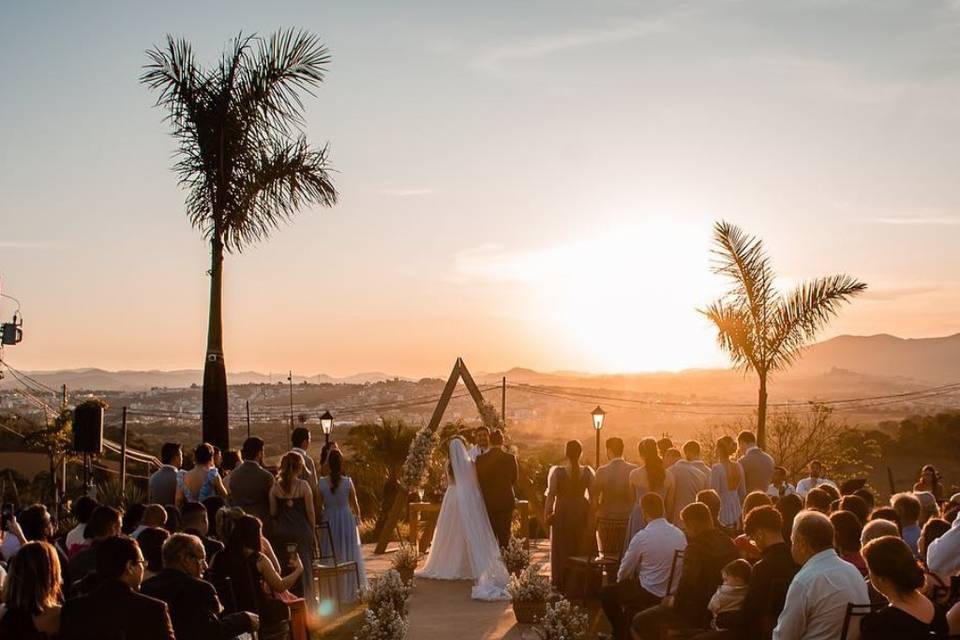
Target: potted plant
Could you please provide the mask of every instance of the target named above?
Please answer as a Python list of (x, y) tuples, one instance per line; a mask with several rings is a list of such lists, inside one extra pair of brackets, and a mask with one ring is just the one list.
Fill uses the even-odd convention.
[(408, 585), (412, 583), (413, 577), (418, 564), (419, 558), (415, 547), (411, 545), (402, 545), (399, 550), (395, 553), (391, 559), (392, 568), (397, 571), (404, 583)]
[(517, 622), (528, 624), (534, 623), (545, 615), (547, 600), (551, 594), (551, 586), (548, 578), (540, 574), (540, 564), (528, 565), (519, 575), (511, 576), (508, 583), (508, 591), (512, 600), (512, 605)]
[(379, 610), (385, 606), (389, 606), (399, 615), (404, 618), (408, 615), (407, 599), (410, 593), (410, 586), (403, 581), (397, 571), (391, 569), (372, 582), (371, 586), (366, 591), (364, 598), (370, 609)]
[(529, 566), (531, 557), (529, 552), (524, 546), (523, 542), (519, 538), (512, 537), (509, 541), (507, 546), (501, 550), (502, 559), (506, 568), (511, 575), (518, 576)]
[(588, 615), (562, 597), (558, 601), (546, 605), (545, 613), (539, 620), (539, 627), (536, 631), (541, 640), (581, 640), (586, 637), (588, 625)]

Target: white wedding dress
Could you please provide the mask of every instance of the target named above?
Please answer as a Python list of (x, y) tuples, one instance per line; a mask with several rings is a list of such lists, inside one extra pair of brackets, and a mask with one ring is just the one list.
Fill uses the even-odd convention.
[(501, 558), (498, 544), (489, 522), (474, 465), (462, 440), (452, 439), (448, 448), (453, 474), (443, 499), (426, 565), (417, 573), (417, 577), (448, 580), (474, 580), (472, 598), (478, 600), (510, 600), (507, 590), (508, 574)]

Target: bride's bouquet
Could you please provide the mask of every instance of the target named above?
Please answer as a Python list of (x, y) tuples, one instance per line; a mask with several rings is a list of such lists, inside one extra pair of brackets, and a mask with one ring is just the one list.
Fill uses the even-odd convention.
[(588, 615), (565, 599), (561, 598), (555, 603), (547, 604), (545, 613), (539, 621), (540, 627), (537, 631), (542, 640), (576, 640), (584, 638), (588, 627)]
[(427, 426), (423, 426), (416, 434), (410, 446), (400, 480), (401, 484), (409, 491), (417, 491), (423, 487), (432, 455), (437, 442), (437, 434)]

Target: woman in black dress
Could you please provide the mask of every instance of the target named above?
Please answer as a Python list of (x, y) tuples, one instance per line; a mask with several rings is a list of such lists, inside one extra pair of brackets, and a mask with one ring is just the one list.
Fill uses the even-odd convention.
[(564, 464), (553, 467), (550, 472), (545, 507), (545, 520), (551, 528), (551, 576), (554, 585), (561, 593), (566, 585), (565, 569), (568, 559), (572, 557), (596, 555), (593, 516), (587, 494), (592, 488), (594, 472), (589, 466), (580, 466), (582, 447), (579, 441), (572, 440), (566, 443)]
[(313, 586), (310, 568), (313, 564), (316, 520), (312, 490), (308, 482), (300, 477), (305, 467), (303, 459), (299, 453), (292, 451), (284, 455), (280, 463), (277, 482), (273, 485), (269, 493), (270, 512), (273, 517), (272, 541), (275, 549), (288, 549), (288, 555), (292, 551), (299, 555), (301, 564), (309, 570), (304, 572), (300, 592), (309, 604), (313, 598)]
[(920, 592), (924, 584), (924, 572), (908, 545), (899, 537), (885, 536), (871, 541), (861, 550), (867, 565), (872, 586), (887, 598), (889, 605), (864, 617), (861, 622), (861, 640), (929, 640), (933, 638), (947, 638), (948, 626), (945, 611)]

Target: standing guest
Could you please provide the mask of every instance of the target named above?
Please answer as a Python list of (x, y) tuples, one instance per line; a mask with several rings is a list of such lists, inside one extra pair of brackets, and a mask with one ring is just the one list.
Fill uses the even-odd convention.
[(241, 451), (243, 462), (233, 471), (231, 479), (231, 493), (226, 499), (231, 506), (242, 508), (245, 512), (258, 518), (264, 523), (268, 522), (270, 513), (269, 500), (270, 491), (275, 481), (273, 475), (263, 468), (263, 457), (264, 441), (257, 437), (250, 437), (243, 444)]
[(709, 509), (714, 522), (715, 527), (720, 528), (719, 516), (722, 505), (720, 497), (718, 493), (711, 489), (705, 489), (705, 490), (698, 492), (696, 501), (707, 505)]
[(742, 502), (746, 494), (744, 471), (740, 463), (729, 459), (736, 451), (736, 445), (731, 436), (723, 436), (716, 442), (715, 453), (717, 461), (712, 467), (711, 476), (711, 487), (720, 496), (722, 505), (719, 519), (722, 526), (735, 531), (740, 522)]
[(162, 445), (160, 455), (162, 466), (150, 476), (148, 484), (148, 502), (166, 505), (175, 503), (178, 483), (178, 479), (183, 461), (182, 449), (180, 443), (167, 442)]
[[(343, 473), (343, 455), (338, 449), (330, 452), (327, 461), (330, 474), (320, 479), (319, 485), (322, 502), (324, 518), (329, 526), (337, 559), (356, 562), (359, 571), (360, 583), (356, 584), (356, 577), (353, 573), (341, 577), (340, 593), (358, 595), (367, 589), (367, 581), (364, 561), (357, 524), (361, 519), (361, 515), (355, 487), (351, 478)], [(321, 537), (321, 545), (325, 555), (330, 555), (329, 539)]]
[(820, 488), (814, 488), (807, 492), (804, 497), (805, 508), (808, 510), (814, 510), (827, 515), (831, 510), (831, 506), (832, 502), (831, 497), (827, 492)]
[(140, 536), (136, 539), (146, 562), (144, 573), (144, 580), (150, 579), (160, 573), (163, 569), (162, 552), (163, 545), (170, 536), (168, 531), (160, 527), (148, 527), (142, 531)]
[(328, 474), (329, 470), (327, 464), (329, 453), (334, 450), (340, 451), (338, 442), (330, 440), (323, 445), (321, 449), (320, 460), (320, 468), (319, 473), (320, 477)]
[(924, 582), (924, 574), (911, 549), (902, 539), (895, 537), (883, 537), (870, 542), (863, 551), (869, 570), (870, 582), (889, 602), (888, 606), (865, 616), (860, 622), (861, 640), (927, 640), (931, 638), (946, 638), (949, 631), (945, 612), (920, 592)]
[(96, 571), (102, 582), (91, 594), (68, 600), (61, 611), (61, 640), (101, 640), (107, 638), (136, 638), (140, 640), (174, 640), (174, 634), (166, 603), (138, 593), (144, 574), (144, 560), (136, 541), (130, 538), (117, 536), (105, 539), (97, 546)]
[(223, 452), (222, 461), (220, 469), (221, 474), (224, 485), (229, 493), (229, 476), (240, 463), (240, 456), (238, 451), (234, 449), (229, 449)]
[(674, 445), (670, 437), (665, 436), (656, 441), (657, 449), (662, 460), (666, 455), (667, 451), (674, 448)]
[(744, 430), (739, 433), (737, 439), (737, 448), (741, 454), (738, 461), (743, 469), (745, 478), (745, 488), (746, 492), (759, 491), (766, 491), (770, 485), (773, 475), (775, 463), (772, 457), (758, 447), (756, 436), (752, 431)]
[(803, 501), (798, 495), (794, 494), (786, 496), (775, 504), (776, 509), (780, 512), (784, 528), (783, 533), (784, 540), (791, 540), (793, 525), (796, 515), (803, 510), (804, 506)]
[(591, 494), (594, 509), (599, 519), (628, 521), (633, 505), (633, 497), (630, 485), (630, 475), (637, 466), (623, 460), (624, 442), (619, 436), (606, 439), (605, 448), (608, 462), (598, 468)]
[(682, 456), (679, 450), (675, 448), (669, 448), (664, 454), (663, 458), (665, 467), (669, 468), (672, 466), (682, 458)]
[(192, 535), (180, 533), (172, 536), (162, 545), (163, 569), (158, 575), (142, 582), (141, 593), (163, 601), (168, 605), (172, 624), (177, 640), (229, 639), (258, 629), (258, 618), (254, 613), (240, 612), (220, 617), (223, 609), (213, 585), (202, 579), (207, 565), (204, 548), (199, 539)]
[(862, 525), (856, 515), (847, 511), (838, 511), (828, 516), (835, 531), (834, 547), (840, 558), (850, 563), (866, 578), (867, 572), (867, 567), (861, 552)]
[(590, 508), (587, 494), (592, 491), (594, 472), (589, 466), (581, 466), (582, 444), (576, 440), (566, 442), (564, 464), (555, 466), (550, 470), (546, 495), (544, 517), (551, 530), (551, 573), (553, 584), (562, 593), (566, 585), (565, 570), (570, 557), (591, 556), (595, 550), (595, 539), (591, 539), (592, 526)]
[(45, 542), (26, 542), (10, 563), (3, 591), (4, 608), (0, 615), (0, 640), (43, 640), (59, 637), (61, 625), (62, 582), (59, 557), (53, 546)]
[[(312, 567), (316, 524), (315, 505), (310, 483), (302, 478), (304, 467), (303, 457), (294, 450), (285, 454), (281, 459), (277, 482), (272, 487), (269, 494), (271, 515), (273, 519), (272, 539), (275, 547), (294, 545), (303, 567)], [(302, 574), (302, 588), (300, 592), (308, 602), (313, 602), (312, 573), (307, 571)]]
[[(835, 640), (840, 636), (848, 604), (867, 604), (869, 600), (866, 583), (860, 573), (853, 565), (840, 559), (833, 547), (835, 535), (833, 525), (824, 514), (813, 511), (804, 511), (797, 515), (794, 525), (791, 550), (794, 560), (801, 568), (790, 584), (783, 609), (773, 632), (772, 640)], [(856, 632), (847, 637), (856, 640)]]
[(194, 455), (194, 467), (189, 471), (179, 476), (176, 497), (176, 505), (179, 509), (185, 502), (201, 502), (208, 497), (215, 494), (225, 498), (227, 493), (214, 462), (215, 448), (208, 443), (202, 443), (196, 449)]
[(512, 520), (516, 502), (514, 488), (518, 481), (519, 471), (517, 460), (514, 455), (505, 451), (502, 431), (496, 429), (490, 433), (490, 448), (476, 459), (475, 467), (489, 520), (500, 547), (505, 548), (509, 543)]
[(649, 492), (657, 493), (661, 498), (665, 497), (665, 488), (666, 470), (657, 447), (657, 442), (651, 438), (645, 438), (638, 443), (638, 451), (642, 464), (631, 472), (629, 481), (634, 497), (634, 505), (629, 519), (625, 544), (628, 545), (633, 536), (645, 525), (641, 504), (642, 496)]
[(778, 500), (787, 495), (792, 495), (796, 493), (795, 487), (787, 481), (788, 472), (786, 468), (782, 466), (776, 466), (774, 468), (771, 482), (767, 489), (767, 494)]
[(149, 528), (162, 528), (166, 525), (167, 519), (167, 512), (165, 508), (158, 504), (148, 504), (144, 506), (143, 515), (138, 526), (129, 535), (136, 540), (142, 532)]
[(293, 430), (291, 436), (292, 452), (299, 454), (303, 460), (304, 468), (300, 478), (307, 482), (311, 490), (311, 495), (314, 497), (315, 511), (319, 508), (317, 484), (319, 479), (317, 472), (315, 463), (308, 451), (311, 441), (311, 435), (309, 430), (304, 427), (298, 427)]
[(934, 465), (926, 465), (922, 467), (918, 480), (912, 489), (916, 492), (925, 491), (933, 494), (938, 503), (943, 501), (945, 497), (943, 487), (941, 483), (941, 475)]
[(624, 555), (618, 570), (616, 584), (602, 586), (600, 596), (601, 606), (612, 628), (614, 640), (626, 640), (629, 623), (635, 613), (660, 603), (671, 586), (675, 586), (679, 571), (674, 577), (674, 585), (668, 585), (675, 554), (686, 549), (687, 543), (684, 533), (665, 519), (663, 499), (657, 493), (646, 493), (641, 500), (641, 506), (647, 526), (633, 537)]
[(712, 618), (707, 604), (721, 582), (722, 568), (737, 557), (734, 545), (730, 538), (715, 528), (708, 508), (702, 503), (692, 503), (680, 513), (684, 528), (687, 533), (688, 543), (684, 551), (679, 583), (675, 595), (664, 598), (662, 602), (637, 614), (632, 621), (631, 628), (634, 638), (645, 640), (660, 638), (662, 626), (667, 625), (688, 629), (706, 628)]
[(108, 506), (102, 505), (95, 508), (84, 530), (84, 535), (89, 544), (72, 558), (69, 563), (69, 573), (73, 581), (80, 580), (96, 569), (96, 550), (100, 543), (105, 540), (119, 535), (121, 531), (121, 516), (119, 511)]
[(205, 504), (190, 503), (185, 506), (181, 515), (182, 519), (183, 533), (197, 537), (201, 542), (204, 548), (206, 558), (210, 561), (224, 548), (223, 543), (209, 536), (209, 525), (208, 510)]
[(809, 475), (798, 482), (796, 486), (796, 490), (800, 497), (805, 498), (808, 492), (824, 483), (837, 487), (834, 482), (823, 476), (823, 464), (818, 460), (814, 460), (809, 463), (808, 467)]
[(697, 492), (709, 488), (710, 476), (706, 466), (700, 459), (701, 445), (696, 441), (690, 440), (684, 444), (683, 449), (684, 458), (679, 460), (667, 469), (666, 480), (666, 493), (665, 504), (669, 520), (675, 524), (679, 522), (680, 512), (689, 504), (696, 502)]
[(915, 556), (919, 556), (918, 544), (921, 533), (919, 521), (921, 513), (921, 503), (915, 496), (909, 493), (895, 494), (891, 499), (891, 507), (898, 513), (900, 520), (901, 536), (911, 549)]
[(860, 520), (861, 524), (865, 524), (869, 518), (870, 509), (867, 504), (860, 496), (854, 495), (846, 495), (841, 498), (839, 505), (839, 509), (853, 513)]
[(84, 538), (83, 531), (88, 521), (94, 510), (98, 505), (96, 500), (87, 496), (81, 496), (72, 504), (72, 512), (78, 524), (66, 534), (65, 545), (68, 557), (72, 557), (75, 553), (74, 549), (79, 550), (84, 544)]

